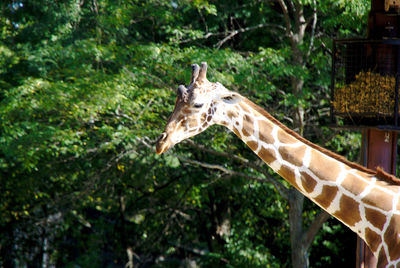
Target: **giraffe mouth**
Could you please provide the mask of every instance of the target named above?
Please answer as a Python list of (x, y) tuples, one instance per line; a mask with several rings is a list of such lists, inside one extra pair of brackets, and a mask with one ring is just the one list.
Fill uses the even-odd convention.
[(168, 142), (167, 136), (168, 138), (168, 134), (164, 132), (159, 137), (156, 142), (156, 152), (157, 154), (161, 154), (163, 153), (169, 148), (168, 144), (167, 140)]

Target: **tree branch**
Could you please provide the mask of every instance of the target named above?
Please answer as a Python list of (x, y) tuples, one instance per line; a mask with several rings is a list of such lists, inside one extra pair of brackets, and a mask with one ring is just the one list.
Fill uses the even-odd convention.
[(270, 27), (273, 25), (269, 24), (258, 24), (258, 25), (246, 27), (247, 28), (240, 28), (236, 30), (230, 32), (230, 34), (225, 37), (225, 38), (221, 40), (215, 45), (213, 46), (219, 49), (223, 44), (236, 35), (240, 33), (241, 33), (257, 29), (266, 27)]
[[(306, 54), (304, 63), (305, 62), (306, 62), (310, 55), (314, 44), (315, 35), (315, 31), (317, 22), (317, 5), (316, 0), (313, 0), (313, 13), (309, 20), (312, 20), (311, 33), (310, 42), (307, 53)], [(309, 23), (308, 21), (307, 24)]]
[(226, 35), (225, 37), (216, 44), (215, 43), (214, 47), (219, 48), (227, 41), (232, 38), (237, 34), (257, 29), (262, 28), (268, 27), (271, 28), (277, 28), (280, 30), (285, 30), (285, 28), (278, 25), (271, 24), (267, 23), (263, 24), (259, 24), (254, 26), (250, 26), (245, 28), (241, 28), (236, 30), (230, 31), (212, 33), (210, 32), (207, 33), (202, 36), (194, 38), (195, 39), (187, 39), (179, 41), (180, 44), (194, 41), (207, 39), (211, 37), (218, 36), (222, 36)]
[(207, 163), (189, 159), (181, 156), (180, 155), (172, 154), (174, 156), (181, 160), (181, 161), (195, 165), (196, 165), (210, 169), (216, 169), (221, 171), (229, 175), (244, 177), (244, 178), (256, 181), (262, 182), (266, 182), (269, 180), (262, 178), (253, 176), (240, 172), (235, 171), (224, 167), (221, 165)]
[(311, 245), (312, 241), (313, 241), (315, 236), (323, 224), (331, 216), (326, 211), (322, 210), (314, 219), (310, 225), (307, 230), (307, 232), (303, 233), (302, 242), (303, 246), (308, 250)]
[(293, 36), (291, 24), (291, 20), (290, 18), (288, 9), (284, 1), (285, 0), (278, 0), (278, 2), (280, 5), (282, 9), (284, 17), (284, 19), (286, 26), (286, 32), (290, 39), (292, 35)]
[(209, 250), (205, 249), (200, 249), (187, 246), (174, 242), (170, 242), (168, 243), (177, 248), (179, 248), (192, 253), (201, 256), (206, 256), (209, 252)]
[(187, 39), (179, 41), (180, 44), (185, 43), (186, 43), (199, 40), (206, 39), (210, 38), (210, 37), (223, 35), (225, 34), (221, 32), (213, 33), (209, 32), (207, 33), (202, 36), (192, 39)]
[[(186, 140), (184, 143), (202, 151), (226, 158), (234, 159), (234, 160), (239, 162), (250, 168), (254, 169), (264, 175), (264, 178), (256, 177), (248, 175), (244, 173), (234, 171), (226, 168), (220, 165), (216, 165), (197, 161), (188, 159), (183, 157), (179, 155), (173, 154), (172, 155), (185, 162), (205, 167), (205, 168), (216, 169), (220, 170), (225, 173), (230, 175), (234, 175), (243, 177), (247, 179), (258, 181), (263, 183), (268, 182), (272, 183), (274, 187), (285, 200), (288, 200), (289, 196), (289, 189), (287, 188), (280, 182), (270, 178), (269, 174), (259, 166), (255, 164), (244, 158), (238, 156), (223, 152), (218, 152), (214, 150), (207, 148), (203, 145), (199, 145), (190, 140)], [(153, 146), (151, 144), (155, 143), (155, 141), (151, 141), (148, 137), (142, 138), (135, 138), (148, 148), (153, 150)]]
[(287, 200), (288, 200), (289, 196), (289, 189), (284, 186), (283, 184), (276, 180), (270, 178), (270, 176), (266, 170), (254, 163), (250, 161), (249, 160), (230, 153), (223, 152), (219, 152), (208, 148), (202, 145), (199, 145), (190, 140), (188, 140), (184, 143), (199, 150), (218, 156), (235, 160), (235, 161), (239, 162), (248, 167), (259, 172), (264, 175), (263, 182), (268, 182), (272, 183), (275, 188), (280, 194), (281, 196)]

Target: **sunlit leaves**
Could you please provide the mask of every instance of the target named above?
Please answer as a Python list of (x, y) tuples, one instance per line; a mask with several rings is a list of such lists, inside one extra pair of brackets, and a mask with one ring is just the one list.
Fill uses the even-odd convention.
[[(317, 35), (307, 63), (303, 66), (293, 66), (291, 49), (282, 26), (282, 16), (275, 1), (207, 1), (133, 0), (57, 1), (41, 0), (37, 1), (12, 1), (11, 5), (1, 3), (0, 30), (0, 173), (0, 226), (5, 234), (0, 237), (1, 251), (9, 248), (13, 258), (25, 258), (28, 266), (37, 259), (43, 260), (43, 239), (48, 238), (48, 253), (56, 266), (125, 266), (127, 248), (133, 249), (136, 263), (144, 264), (192, 256), (200, 265), (212, 267), (224, 266), (281, 267), (290, 265), (287, 215), (288, 205), (270, 184), (252, 182), (216, 171), (189, 164), (177, 156), (220, 165), (254, 176), (261, 175), (229, 158), (218, 157), (181, 143), (171, 150), (172, 154), (156, 156), (152, 147), (174, 106), (177, 85), (190, 83), (191, 64), (207, 61), (209, 65), (208, 78), (242, 94), (290, 124), (291, 109), (299, 104), (307, 108), (307, 117), (321, 133), (307, 129), (306, 135), (356, 159), (357, 136), (340, 134), (327, 141), (333, 132), (316, 124), (325, 121), (329, 80), (329, 49), (331, 36), (362, 32), (362, 21), (366, 15), (366, 3), (317, 1), (318, 17)], [(242, 143), (224, 128), (216, 126), (192, 139), (211, 149), (228, 152), (258, 163), (258, 158)], [(233, 31), (258, 24), (269, 24), (257, 30), (240, 33), (229, 39), (221, 49), (214, 49), (216, 43)], [(294, 75), (304, 78), (305, 85), (301, 94), (292, 94), (290, 79)], [(337, 253), (340, 247), (317, 236), (319, 246)], [(308, 204), (302, 215), (307, 225), (316, 213), (316, 208)], [(225, 220), (229, 220), (230, 232), (219, 235), (217, 230)], [(301, 1), (308, 16), (314, 1)], [(333, 260), (320, 257), (315, 263), (321, 267)], [(307, 51), (308, 32), (300, 51)], [(324, 234), (340, 233), (325, 227)], [(195, 258), (189, 249), (202, 250)], [(328, 255), (324, 252), (316, 257)]]

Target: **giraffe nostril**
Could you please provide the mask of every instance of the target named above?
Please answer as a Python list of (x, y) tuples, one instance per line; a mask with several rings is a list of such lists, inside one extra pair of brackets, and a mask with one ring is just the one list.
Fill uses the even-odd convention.
[(159, 137), (156, 142), (156, 153), (159, 154), (163, 153), (164, 152), (168, 149), (169, 145), (168, 146), (167, 140), (168, 134), (164, 132)]
[(168, 134), (164, 132), (159, 136), (159, 139), (158, 137), (157, 142), (163, 141), (167, 138)]

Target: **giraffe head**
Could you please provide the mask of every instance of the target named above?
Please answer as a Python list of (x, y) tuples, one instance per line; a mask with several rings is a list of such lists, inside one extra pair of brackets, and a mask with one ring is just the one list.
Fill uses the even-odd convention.
[(157, 140), (156, 145), (156, 150), (157, 154), (161, 154), (176, 144), (188, 138), (196, 135), (204, 131), (210, 126), (214, 124), (220, 124), (224, 125), (225, 119), (225, 110), (223, 106), (230, 105), (234, 105), (242, 100), (242, 96), (225, 88), (222, 84), (218, 83), (209, 82), (206, 77), (207, 69), (207, 65), (204, 61), (200, 67), (196, 64), (192, 64), (192, 70), (191, 81), (188, 87), (181, 85), (178, 87), (175, 108), (168, 120), (164, 131)]

